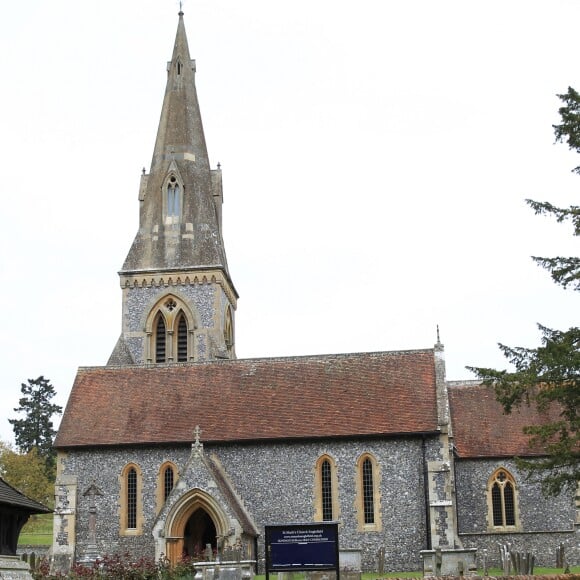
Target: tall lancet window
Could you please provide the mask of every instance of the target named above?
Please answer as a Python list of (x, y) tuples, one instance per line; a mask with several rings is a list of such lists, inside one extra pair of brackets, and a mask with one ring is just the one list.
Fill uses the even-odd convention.
[(160, 314), (157, 319), (155, 341), (155, 363), (162, 363), (166, 361), (166, 328), (163, 316)]
[(234, 344), (233, 323), (232, 313), (229, 306), (226, 312), (226, 316), (224, 330), (224, 339), (227, 351), (229, 357), (232, 357)]
[(357, 501), (356, 499), (358, 527), (359, 531), (380, 531), (382, 527), (381, 510), (380, 504), (381, 500), (380, 491), (380, 473), (379, 466), (374, 456), (369, 453), (365, 453), (359, 457), (357, 464), (357, 479), (356, 483), (357, 493)]
[(181, 188), (175, 176), (171, 176), (167, 185), (166, 194), (166, 215), (169, 221), (172, 223), (178, 222), (181, 214)]
[(188, 337), (187, 339), (188, 332), (187, 323), (185, 315), (181, 313), (178, 318), (177, 331), (177, 362), (187, 362), (188, 358), (187, 356), (188, 352)]
[(314, 521), (330, 521), (339, 519), (338, 482), (336, 460), (325, 454), (318, 458), (315, 466), (314, 509)]

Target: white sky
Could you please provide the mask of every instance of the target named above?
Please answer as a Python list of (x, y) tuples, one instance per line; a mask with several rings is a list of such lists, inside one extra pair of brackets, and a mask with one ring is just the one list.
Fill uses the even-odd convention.
[[(236, 321), (238, 357), (250, 357), (425, 348), (433, 347), (439, 323), (450, 379), (471, 378), (464, 365), (506, 366), (496, 344), (535, 346), (539, 339), (536, 322), (563, 329), (579, 323), (578, 294), (560, 289), (529, 259), (530, 255), (578, 254), (578, 240), (571, 237), (571, 228), (534, 215), (524, 204), (524, 198), (548, 199), (558, 205), (577, 203), (580, 178), (569, 172), (580, 159), (553, 141), (552, 124), (558, 121), (556, 94), (580, 85), (579, 2), (575, 0), (439, 0), (291, 0), (187, 0), (184, 9), (191, 54), (197, 61), (197, 87), (212, 166), (222, 162), (224, 185), (224, 233), (231, 274), (240, 296)], [(0, 11), (0, 173), (2, 204), (0, 271), (2, 285), (0, 438), (10, 441), (21, 382), (44, 374), (58, 390), (57, 402), (64, 406), (78, 366), (104, 365), (120, 333), (121, 294), (117, 275), (137, 228), (140, 168), (149, 168), (177, 22), (178, 3), (173, 0), (29, 0), (25, 3), (5, 2)]]

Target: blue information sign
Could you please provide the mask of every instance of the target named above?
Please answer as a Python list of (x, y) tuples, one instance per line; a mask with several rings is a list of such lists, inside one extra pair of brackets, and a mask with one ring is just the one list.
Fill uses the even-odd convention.
[(338, 570), (338, 523), (325, 523), (265, 526), (266, 554), (266, 562), (267, 572), (327, 570), (334, 569)]

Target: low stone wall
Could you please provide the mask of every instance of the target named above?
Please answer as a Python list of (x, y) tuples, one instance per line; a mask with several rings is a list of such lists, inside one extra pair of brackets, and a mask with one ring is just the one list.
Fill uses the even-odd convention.
[(38, 557), (43, 557), (47, 556), (51, 546), (49, 545), (18, 545), (17, 550), (17, 555), (21, 556), (25, 554), (29, 555), (32, 553), (34, 553), (38, 559)]

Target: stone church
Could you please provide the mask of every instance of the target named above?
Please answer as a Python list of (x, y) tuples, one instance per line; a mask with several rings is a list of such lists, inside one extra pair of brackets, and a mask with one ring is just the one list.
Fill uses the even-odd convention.
[(341, 549), (359, 551), (363, 569), (376, 570), (379, 550), (384, 550), (386, 570), (415, 570), (421, 567), (420, 550), (488, 549), (492, 561), (499, 543), (511, 542), (521, 550), (535, 550), (538, 563), (553, 565), (555, 546), (575, 543), (576, 509), (573, 497), (543, 498), (538, 484), (526, 481), (513, 462), (514, 455), (533, 455), (520, 427), (540, 420), (531, 408), (505, 418), (490, 389), (473, 382), (446, 382), (443, 345), (421, 350), (236, 360), (235, 319), (238, 295), (229, 273), (222, 233), (222, 173), (210, 166), (195, 85), (195, 61), (190, 58), (183, 16), (180, 11), (172, 57), (167, 67), (167, 84), (149, 173), (143, 172), (139, 189), (139, 229), (119, 274), (122, 293), (122, 332), (105, 367), (79, 368), (55, 443), (58, 452), (53, 557), (65, 565), (112, 553), (169, 558), (173, 563), (206, 547), (239, 546), (247, 559), (262, 560), (265, 524), (338, 521)]

